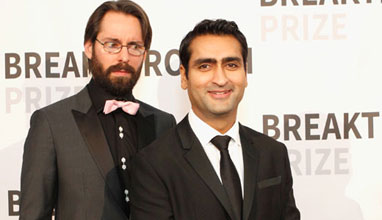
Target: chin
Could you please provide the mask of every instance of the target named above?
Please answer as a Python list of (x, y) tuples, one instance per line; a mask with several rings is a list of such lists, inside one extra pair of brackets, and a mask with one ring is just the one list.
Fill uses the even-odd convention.
[(211, 113), (220, 114), (218, 115), (225, 114), (229, 113), (235, 110), (232, 104), (228, 103), (223, 103), (219, 102), (217, 103), (211, 103), (210, 108), (209, 108)]
[(210, 112), (215, 115), (219, 116), (228, 114), (234, 111), (232, 110), (234, 109), (228, 108), (214, 108), (210, 109)]
[(111, 75), (110, 74), (109, 79), (112, 83), (119, 82), (123, 82), (128, 83), (130, 81), (131, 77), (131, 75), (129, 74), (125, 75), (121, 75), (115, 76), (117, 75)]

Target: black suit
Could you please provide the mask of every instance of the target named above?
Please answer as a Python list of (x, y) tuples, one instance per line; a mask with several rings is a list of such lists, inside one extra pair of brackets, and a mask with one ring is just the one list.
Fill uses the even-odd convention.
[[(200, 143), (193, 132), (186, 117), (174, 128), (137, 154), (133, 162), (132, 173), (131, 212), (133, 220), (147, 220), (151, 219), (160, 220), (170, 219), (183, 220), (216, 220), (233, 219), (232, 211), (223, 187)], [(300, 214), (295, 204), (292, 187), (292, 178), (287, 151), (284, 145), (247, 127), (240, 125), (239, 131), (243, 153), (244, 171), (244, 186), (243, 219), (248, 220), (295, 220), (300, 219)]]
[[(92, 220), (101, 219), (124, 220), (128, 218), (123, 210), (126, 205), (124, 194), (112, 156), (100, 122), (89, 95), (87, 87), (73, 96), (36, 111), (31, 118), (31, 126), (25, 143), (21, 179), (21, 192), (20, 219), (26, 220), (45, 219), (51, 219), (53, 207), (56, 211), (56, 219), (67, 220)], [(175, 120), (173, 116), (139, 101), (140, 106), (137, 116), (138, 150), (151, 142), (162, 133), (175, 125)]]

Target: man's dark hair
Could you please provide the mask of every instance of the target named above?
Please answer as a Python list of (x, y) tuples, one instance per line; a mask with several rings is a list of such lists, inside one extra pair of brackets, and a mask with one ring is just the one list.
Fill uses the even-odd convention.
[(152, 31), (150, 23), (147, 15), (143, 9), (139, 5), (132, 1), (128, 0), (120, 0), (116, 1), (109, 1), (105, 2), (98, 7), (89, 18), (85, 31), (84, 42), (85, 43), (90, 40), (93, 44), (96, 39), (100, 29), (100, 24), (105, 14), (110, 11), (119, 12), (130, 15), (135, 16), (139, 21), (141, 26), (143, 41), (144, 39), (144, 44), (146, 51), (150, 48), (152, 37)]
[(184, 66), (186, 75), (188, 78), (188, 70), (189, 60), (191, 56), (190, 45), (193, 39), (199, 36), (206, 35), (222, 35), (220, 36), (228, 35), (232, 36), (237, 39), (241, 46), (242, 57), (243, 59), (245, 71), (246, 69), (247, 57), (248, 53), (248, 49), (247, 42), (245, 37), (239, 29), (237, 25), (234, 21), (229, 21), (222, 19), (213, 20), (205, 19), (196, 25), (193, 30), (188, 33), (183, 39), (180, 45), (179, 54), (180, 59), (180, 63)]

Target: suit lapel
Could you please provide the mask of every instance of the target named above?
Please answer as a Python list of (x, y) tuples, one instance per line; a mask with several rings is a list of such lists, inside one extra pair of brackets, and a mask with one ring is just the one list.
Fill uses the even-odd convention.
[(251, 136), (247, 134), (245, 126), (240, 125), (239, 130), (242, 148), (243, 152), (244, 174), (244, 191), (243, 214), (243, 220), (247, 220), (251, 211), (253, 204), (256, 186), (257, 171), (258, 165), (258, 153)]
[(95, 110), (92, 107), (86, 115), (82, 113), (74, 110), (72, 112), (82, 136), (85, 141), (87, 146), (101, 173), (105, 180), (108, 174), (114, 167), (114, 163), (101, 125), (97, 118)]
[[(86, 144), (102, 175), (106, 179), (110, 172), (114, 167), (114, 162), (111, 154), (108, 145), (101, 123), (98, 119), (96, 111), (92, 106), (91, 100), (86, 87), (77, 95), (77, 107), (72, 110), (73, 115), (81, 134), (84, 139)], [(138, 149), (138, 150), (150, 143), (154, 140), (156, 135), (155, 128), (154, 114), (146, 109), (142, 105), (137, 114)]]
[(73, 115), (81, 134), (92, 156), (101, 172), (104, 179), (114, 167), (114, 164), (102, 126), (99, 121), (95, 110), (92, 106), (92, 104), (86, 87), (77, 96), (78, 103), (78, 107), (72, 110)]
[(191, 128), (188, 121), (187, 115), (179, 124), (177, 127), (177, 131), (179, 136), (182, 143), (182, 147), (187, 151), (184, 156), (188, 162), (195, 171), (206, 184), (214, 194), (220, 202), (231, 218), (233, 220), (233, 214), (231, 206), (228, 198), (223, 187), (210, 162), (200, 143)]
[[(77, 124), (79, 130), (85, 142), (88, 149), (105, 181), (105, 183), (113, 194), (114, 198), (118, 201), (120, 201), (121, 195), (121, 187), (112, 156), (101, 124), (97, 116), (96, 110), (92, 106), (91, 100), (86, 87), (77, 95), (77, 107), (72, 110), (72, 113)], [(122, 200), (119, 204), (123, 204)]]

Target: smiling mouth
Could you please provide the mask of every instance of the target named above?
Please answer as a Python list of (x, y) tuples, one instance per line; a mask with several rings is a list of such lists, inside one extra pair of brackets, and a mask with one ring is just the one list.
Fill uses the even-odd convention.
[(229, 96), (232, 92), (232, 91), (230, 88), (229, 90), (215, 91), (208, 91), (209, 94), (214, 98), (225, 98)]

